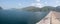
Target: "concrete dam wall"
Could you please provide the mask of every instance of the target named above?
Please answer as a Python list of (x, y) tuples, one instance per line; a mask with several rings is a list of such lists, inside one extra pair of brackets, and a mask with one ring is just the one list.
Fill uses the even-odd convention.
[(51, 12), (44, 18), (39, 22), (36, 24), (60, 24), (60, 12), (53, 11), (49, 11)]

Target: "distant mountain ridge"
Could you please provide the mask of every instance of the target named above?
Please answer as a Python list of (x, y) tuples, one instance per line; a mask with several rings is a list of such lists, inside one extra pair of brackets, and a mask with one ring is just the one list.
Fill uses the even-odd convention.
[(41, 11), (46, 12), (54, 9), (56, 7), (46, 6), (41, 8), (33, 6), (28, 6), (30, 7), (26, 7), (21, 10), (28, 11), (37, 12)]
[[(25, 7), (21, 9), (16, 9), (19, 10), (27, 11), (34, 12), (41, 12), (39, 11), (47, 12), (53, 10), (51, 11), (55, 11), (60, 12), (60, 6), (55, 7), (49, 6), (45, 6), (41, 8), (33, 6), (28, 6), (30, 7)], [(0, 5), (0, 10), (3, 9)], [(12, 10), (14, 10), (13, 8)]]
[(32, 12), (40, 11), (40, 8), (39, 7), (29, 6), (30, 7), (26, 7), (21, 10), (28, 11), (34, 11)]

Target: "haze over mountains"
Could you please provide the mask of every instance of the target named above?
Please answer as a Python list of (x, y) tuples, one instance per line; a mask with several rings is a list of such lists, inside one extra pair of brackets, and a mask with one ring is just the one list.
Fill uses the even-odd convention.
[(49, 6), (45, 6), (41, 8), (32, 6), (28, 7), (22, 8), (22, 10), (29, 11), (36, 12), (37, 11), (41, 11), (45, 12), (53, 10), (51, 11), (60, 11), (60, 6), (55, 7)]
[[(60, 13), (60, 6), (55, 7), (49, 6), (45, 6), (41, 8), (33, 6), (28, 6), (30, 7), (25, 7), (21, 9), (16, 9), (19, 10), (28, 11), (37, 12), (41, 11), (45, 12), (53, 10), (54, 11), (59, 11)], [(0, 9), (3, 9), (1, 6)], [(13, 8), (12, 7), (12, 9), (13, 9)]]

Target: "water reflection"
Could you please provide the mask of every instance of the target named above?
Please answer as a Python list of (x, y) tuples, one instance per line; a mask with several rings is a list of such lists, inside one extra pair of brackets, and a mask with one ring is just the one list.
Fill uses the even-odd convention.
[(49, 13), (47, 12), (30, 12), (26, 11), (14, 10), (0, 10), (0, 24), (34, 24), (41, 20), (43, 18)]

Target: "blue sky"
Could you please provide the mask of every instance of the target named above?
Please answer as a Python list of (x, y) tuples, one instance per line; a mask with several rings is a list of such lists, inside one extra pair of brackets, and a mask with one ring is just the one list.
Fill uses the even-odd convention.
[(4, 8), (5, 9), (14, 8), (18, 8), (30, 6), (35, 6), (39, 7), (48, 6), (55, 6), (53, 7), (58, 6), (60, 5), (60, 0), (0, 0), (0, 6)]

